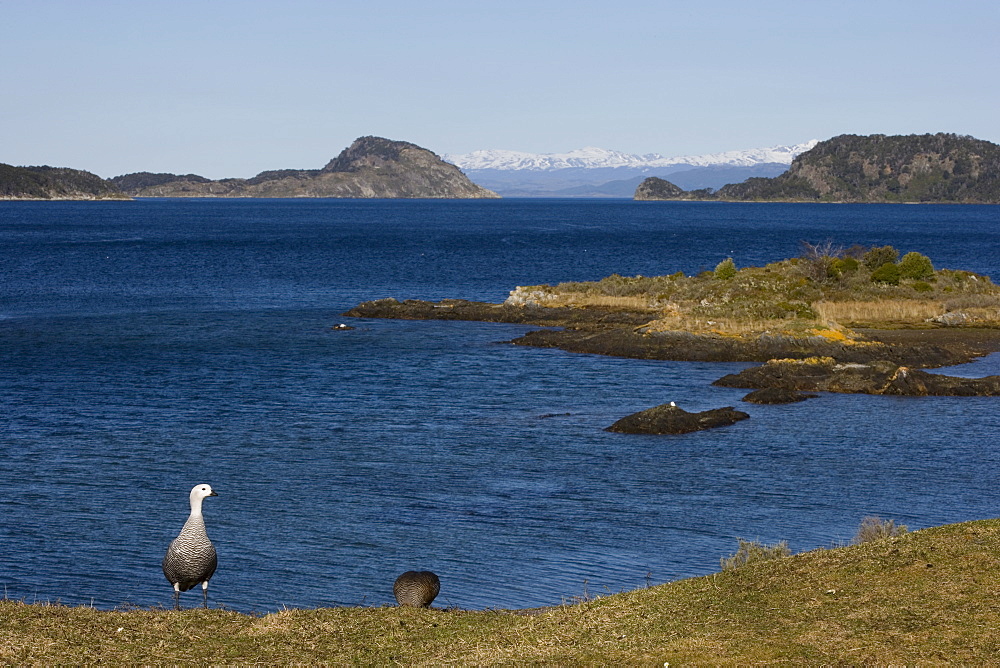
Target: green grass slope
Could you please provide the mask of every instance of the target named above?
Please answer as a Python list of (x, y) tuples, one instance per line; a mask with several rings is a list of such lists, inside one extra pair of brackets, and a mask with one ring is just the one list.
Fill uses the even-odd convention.
[(108, 611), (0, 601), (0, 661), (6, 664), (114, 663), (310, 664), (413, 665), (581, 665), (596, 664), (659, 665), (889, 665), (993, 665), (1000, 654), (1000, 519), (942, 526), (855, 546), (810, 552), (577, 604), (536, 611), (470, 611), (384, 608), (336, 608), (284, 611), (258, 618), (224, 610), (160, 610)]

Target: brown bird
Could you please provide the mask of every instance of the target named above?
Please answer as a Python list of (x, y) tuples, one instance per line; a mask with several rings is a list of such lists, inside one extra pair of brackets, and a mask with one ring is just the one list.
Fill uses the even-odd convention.
[(437, 575), (429, 571), (407, 571), (399, 576), (394, 582), (393, 591), (398, 604), (407, 607), (428, 607), (438, 594), (440, 590), (440, 582)]

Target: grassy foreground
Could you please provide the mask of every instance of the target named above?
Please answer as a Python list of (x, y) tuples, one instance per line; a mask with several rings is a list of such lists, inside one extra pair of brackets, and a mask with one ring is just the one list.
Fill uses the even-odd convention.
[(738, 569), (540, 611), (467, 611), (384, 608), (339, 608), (285, 611), (260, 617), (219, 610), (111, 611), (0, 601), (0, 660), (5, 664), (106, 663), (240, 663), (323, 663), (373, 665), (624, 664), (633, 665), (730, 665), (995, 664), (1000, 651), (1000, 520), (985, 520), (933, 528), (859, 545), (814, 551), (775, 560), (752, 563)]

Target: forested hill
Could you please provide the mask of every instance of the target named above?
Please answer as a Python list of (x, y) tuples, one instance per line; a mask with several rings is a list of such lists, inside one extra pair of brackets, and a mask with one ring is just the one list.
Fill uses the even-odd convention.
[(656, 197), (656, 193), (667, 192), (660, 184), (641, 184), (636, 193), (636, 199), (714, 199), (732, 201), (763, 201), (878, 202), (1000, 203), (1000, 146), (991, 142), (953, 134), (934, 134), (899, 136), (875, 135), (867, 136), (841, 135), (820, 143), (794, 160), (786, 173), (773, 178), (752, 178), (742, 183), (727, 185), (715, 192), (685, 192), (666, 197)]
[(306, 197), (383, 198), (497, 198), (496, 193), (474, 184), (455, 166), (445, 162), (432, 152), (411, 143), (369, 136), (359, 138), (321, 169), (305, 170), (286, 169), (265, 171), (249, 179), (236, 178), (213, 180), (191, 174), (182, 176), (142, 172), (115, 177), (111, 181), (130, 195), (142, 197)]
[(35, 200), (66, 199), (79, 200), (102, 199), (130, 199), (114, 185), (91, 172), (67, 168), (58, 168), (46, 166), (20, 167), (0, 163), (0, 199)]

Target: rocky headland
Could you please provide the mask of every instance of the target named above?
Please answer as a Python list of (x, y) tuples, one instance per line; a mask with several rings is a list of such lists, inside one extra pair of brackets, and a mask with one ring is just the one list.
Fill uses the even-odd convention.
[(920, 396), (1000, 396), (1000, 376), (972, 380), (922, 370), (957, 365), (1000, 350), (1000, 290), (988, 277), (961, 271), (934, 268), (929, 258), (913, 252), (902, 257), (891, 247), (846, 250), (809, 248), (803, 256), (762, 267), (738, 269), (727, 259), (713, 271), (697, 276), (624, 277), (615, 275), (597, 282), (518, 287), (503, 304), (453, 299), (438, 301), (380, 299), (359, 304), (343, 315), (360, 318), (466, 320), (543, 326), (511, 340), (512, 344), (631, 358), (685, 361), (756, 362), (762, 365), (719, 380), (720, 385), (770, 391), (746, 396), (749, 403), (788, 403), (809, 397), (804, 392), (842, 392)]
[(729, 184), (715, 191), (705, 190), (686, 191), (659, 177), (649, 177), (636, 188), (634, 200), (696, 200), (877, 203), (919, 202), (1000, 204), (1000, 146), (988, 141), (952, 134), (934, 134), (900, 136), (874, 135), (869, 136), (841, 135), (822, 142), (796, 157), (787, 172), (772, 178), (751, 178), (741, 183)]
[(444, 161), (432, 152), (411, 143), (367, 136), (356, 140), (321, 169), (309, 170), (290, 169), (265, 171), (249, 179), (235, 178), (212, 180), (194, 174), (180, 175), (142, 172), (115, 177), (109, 181), (124, 192), (136, 197), (320, 198), (434, 198), (447, 199), (498, 198), (498, 194), (474, 184), (455, 166)]

